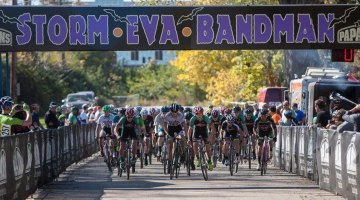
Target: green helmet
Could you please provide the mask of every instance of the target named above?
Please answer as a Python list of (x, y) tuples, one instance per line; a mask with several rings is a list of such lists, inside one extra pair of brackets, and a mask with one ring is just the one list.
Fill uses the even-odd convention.
[(62, 114), (63, 115), (61, 115), (57, 118), (61, 121), (65, 121), (66, 117), (66, 116)]
[(107, 105), (103, 106), (102, 110), (105, 112), (110, 112), (111, 110), (111, 106), (110, 105)]
[(79, 108), (75, 107), (72, 107), (71, 111), (74, 112), (75, 111), (79, 111)]

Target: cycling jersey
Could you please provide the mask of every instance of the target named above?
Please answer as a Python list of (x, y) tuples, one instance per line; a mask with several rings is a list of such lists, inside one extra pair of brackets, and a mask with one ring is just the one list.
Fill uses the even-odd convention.
[(245, 116), (245, 120), (244, 122), (248, 131), (249, 134), (253, 134), (253, 130), (255, 121), (256, 120), (254, 116), (250, 116), (252, 117), (249, 119), (246, 117)]
[(243, 132), (244, 130), (243, 124), (244, 120), (244, 117), (242, 113), (241, 113), (237, 115), (235, 114), (234, 113), (235, 121), (235, 122)]
[(200, 136), (204, 139), (202, 140), (207, 140), (208, 138), (208, 126), (210, 122), (209, 117), (205, 115), (204, 114), (200, 120), (196, 117), (198, 116), (193, 116), (190, 120), (190, 127), (194, 128), (193, 129), (193, 138), (198, 139), (200, 138)]
[(184, 124), (185, 119), (183, 114), (179, 112), (178, 112), (174, 118), (173, 113), (170, 112), (165, 115), (165, 122), (166, 122), (168, 126), (178, 126), (182, 124), (183, 122)]
[(223, 137), (228, 138), (230, 137), (234, 139), (235, 138), (239, 138), (240, 129), (238, 125), (234, 123), (230, 126), (227, 121), (224, 121), (222, 125), (222, 130), (225, 131), (225, 136)]
[(151, 131), (154, 125), (154, 123), (153, 119), (151, 115), (147, 115), (146, 119), (142, 121), (144, 121), (144, 124), (146, 132), (146, 137), (149, 137), (151, 135)]
[(162, 113), (158, 114), (155, 118), (154, 123), (155, 126), (157, 126), (157, 131), (158, 133), (163, 132), (164, 132), (165, 122), (165, 115), (164, 115)]
[[(275, 123), (271, 117), (269, 116), (267, 116), (265, 121), (261, 120), (261, 117), (258, 117), (255, 121), (254, 127), (258, 132), (259, 137), (264, 137), (266, 136), (272, 138), (273, 136), (272, 132), (272, 128), (273, 126), (275, 130), (273, 131), (276, 131), (276, 127)], [(259, 140), (259, 144), (262, 144), (263, 140), (261, 140), (263, 139)]]
[(133, 120), (129, 121), (128, 120), (126, 117), (127, 116), (123, 116), (118, 123), (120, 125), (121, 125), (122, 130), (120, 138), (122, 139), (120, 140), (125, 140), (129, 138), (137, 140), (137, 133), (138, 119), (134, 117)]
[(1, 114), (0, 117), (0, 124), (1, 136), (5, 136), (12, 135), (11, 130), (11, 125), (22, 125), (23, 121), (23, 120), (16, 118), (14, 118), (7, 116)]
[(115, 115), (111, 114), (107, 116), (104, 115), (106, 114), (102, 114), (99, 118), (97, 122), (97, 124), (102, 126), (102, 130), (103, 130), (108, 134), (110, 135), (111, 133), (112, 124), (114, 116)]
[(219, 115), (217, 119), (214, 119), (211, 115), (210, 119), (209, 117), (210, 123), (213, 123), (215, 128), (216, 133), (217, 133), (218, 135), (221, 124), (221, 122), (223, 118), (222, 115)]

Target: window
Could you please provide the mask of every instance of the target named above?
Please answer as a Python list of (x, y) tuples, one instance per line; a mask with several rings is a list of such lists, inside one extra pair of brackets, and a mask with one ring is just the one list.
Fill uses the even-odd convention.
[(163, 52), (159, 50), (157, 51), (155, 51), (155, 59), (158, 60), (163, 60)]
[(137, 51), (131, 51), (131, 60), (139, 60), (139, 52)]

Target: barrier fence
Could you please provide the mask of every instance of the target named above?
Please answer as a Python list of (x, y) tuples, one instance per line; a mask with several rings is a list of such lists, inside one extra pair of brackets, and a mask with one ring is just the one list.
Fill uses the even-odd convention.
[(320, 129), (305, 127), (294, 127), (278, 126), (278, 139), (275, 148), (275, 157), (274, 162), (275, 166), (286, 171), (305, 177), (317, 182), (320, 188), (343, 196), (348, 199), (360, 199), (359, 190), (360, 192), (360, 181), (359, 177), (360, 167), (359, 163), (360, 141), (360, 132), (347, 132), (339, 133), (333, 130)]
[(90, 156), (97, 151), (97, 145), (95, 139), (95, 124), (62, 127), (58, 129), (50, 129), (11, 136), (0, 137), (0, 199), (23, 199), (34, 192), (38, 187), (50, 182), (60, 174), (65, 171), (68, 166)]

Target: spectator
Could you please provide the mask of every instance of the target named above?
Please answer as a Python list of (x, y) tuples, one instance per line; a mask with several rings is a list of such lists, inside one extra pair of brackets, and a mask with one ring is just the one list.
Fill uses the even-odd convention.
[(57, 129), (59, 126), (59, 121), (56, 115), (56, 111), (57, 105), (55, 102), (51, 102), (49, 106), (49, 110), (46, 112), (45, 117), (45, 123), (47, 128), (50, 129)]
[(90, 118), (93, 112), (94, 108), (93, 107), (89, 107), (88, 109), (87, 118), (89, 124), (90, 122)]
[[(15, 104), (13, 107), (13, 118), (16, 118), (21, 120), (25, 120), (26, 118), (26, 113), (23, 109), (23, 105), (19, 104)], [(30, 131), (30, 130), (29, 126), (17, 125), (12, 125), (11, 128), (12, 133), (16, 135), (17, 134), (22, 133), (26, 133)]]
[(315, 124), (318, 128), (319, 127), (325, 128), (327, 125), (329, 120), (331, 120), (331, 117), (329, 111), (325, 110), (326, 108), (326, 103), (321, 99), (319, 99), (315, 101), (315, 109), (317, 113), (316, 120), (315, 119)]
[(2, 107), (2, 115), (6, 115), (9, 116), (12, 109), (13, 104), (14, 104), (11, 97), (7, 96), (5, 96), (0, 99)]
[[(284, 101), (282, 105), (283, 105), (283, 107), (281, 113), (281, 118), (280, 125), (287, 126), (291, 126), (293, 122), (294, 119), (296, 118), (295, 113), (294, 111), (290, 109), (290, 105), (288, 101)], [(286, 113), (287, 115), (284, 114)]]
[(299, 104), (295, 103), (292, 105), (292, 109), (293, 109), (295, 113), (295, 117), (298, 124), (299, 125), (304, 125), (305, 123), (305, 116), (304, 112), (298, 109), (298, 105)]
[(71, 112), (69, 116), (69, 126), (74, 125), (81, 124), (81, 122), (78, 117), (79, 115), (79, 109), (77, 107), (73, 107), (71, 110)]
[(81, 123), (85, 124), (89, 123), (88, 117), (87, 116), (88, 110), (88, 106), (87, 104), (83, 104), (82, 107), (82, 111), (80, 115), (80, 117)]
[[(0, 115), (0, 119), (1, 127), (0, 125), (1, 136), (5, 136), (12, 135), (12, 131), (11, 126), (16, 125), (26, 126), (26, 127), (31, 125), (32, 121), (30, 113), (30, 110), (28, 105), (24, 103), (23, 106), (23, 110), (25, 111), (26, 115), (25, 120), (23, 120), (13, 117), (9, 116), (10, 112), (12, 113), (16, 113), (15, 108), (14, 106), (7, 115), (3, 114)], [(8, 109), (9, 105), (12, 105), (12, 102), (7, 100), (9, 100), (12, 98), (5, 100), (4, 101), (2, 104), (2, 113), (9, 112), (4, 110)]]
[(276, 125), (280, 125), (279, 124), (281, 117), (277, 112), (277, 110), (275, 106), (271, 106), (273, 107), (270, 107), (270, 114)]
[(353, 124), (350, 123), (343, 120), (343, 115), (347, 112), (343, 109), (340, 109), (336, 111), (332, 114), (332, 119), (328, 125), (330, 129), (335, 129), (338, 131), (336, 132), (342, 133), (344, 131), (353, 131)]
[(30, 127), (30, 129), (35, 131), (38, 130), (44, 129), (41, 123), (40, 122), (39, 111), (40, 107), (39, 104), (35, 103), (34, 103), (32, 104), (31, 105), (31, 109), (32, 123)]
[(342, 116), (343, 120), (352, 124), (353, 126), (353, 131), (360, 132), (360, 104), (357, 104), (356, 106), (349, 111), (348, 111)]

